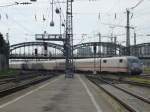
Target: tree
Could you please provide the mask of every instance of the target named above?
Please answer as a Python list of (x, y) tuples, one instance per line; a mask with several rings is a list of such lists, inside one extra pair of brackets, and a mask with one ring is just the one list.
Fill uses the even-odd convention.
[(5, 42), (4, 41), (3, 35), (0, 33), (0, 48), (2, 48), (3, 47)]
[(5, 41), (3, 36), (0, 32), (0, 54), (7, 54), (8, 52), (8, 45)]

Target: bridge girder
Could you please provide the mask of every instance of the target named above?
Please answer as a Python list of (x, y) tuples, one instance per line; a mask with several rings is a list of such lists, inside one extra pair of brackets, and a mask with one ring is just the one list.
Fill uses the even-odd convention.
[(125, 47), (114, 43), (108, 42), (88, 42), (90, 43), (85, 43), (74, 45), (74, 50), (77, 49), (84, 47), (91, 46), (95, 46), (93, 45), (100, 46), (117, 46), (115, 47), (119, 48), (123, 49)]
[[(74, 46), (74, 50), (86, 47), (91, 46), (99, 46), (103, 47), (103, 50), (99, 52), (104, 52), (102, 53), (107, 52), (105, 55), (109, 56), (113, 56), (116, 55), (116, 51), (119, 51), (119, 55), (124, 55), (124, 53), (125, 47), (121, 45), (109, 42), (88, 42), (90, 43), (85, 43), (79, 44)], [(104, 51), (104, 48), (106, 50), (107, 48), (107, 51)]]
[[(140, 58), (150, 58), (150, 43), (141, 43), (143, 44), (139, 44), (135, 46), (130, 46), (131, 51), (131, 55), (136, 56), (138, 56)], [(89, 46), (94, 46), (94, 45), (98, 46), (102, 46), (110, 48), (110, 47), (115, 46), (116, 46), (116, 50), (118, 50), (122, 52), (120, 53), (124, 55), (123, 51), (124, 52), (126, 48), (125, 46), (124, 46), (109, 42), (88, 42), (90, 43), (85, 43), (74, 45), (73, 50), (75, 51), (77, 49)], [(44, 42), (26, 42), (22, 43), (16, 44), (10, 46), (10, 52), (11, 52), (16, 49), (19, 48), (26, 46), (43, 46)], [(59, 44), (49, 43), (51, 42), (46, 42), (48, 47), (56, 48), (57, 49), (63, 52), (64, 54), (64, 46)]]
[[(64, 46), (59, 44), (56, 44), (48, 42), (24, 42), (24, 43), (15, 44), (10, 46), (10, 52), (11, 52), (16, 49), (23, 47), (30, 46), (43, 46), (44, 44), (45, 43), (46, 43), (48, 47), (50, 47), (58, 49), (58, 50), (62, 51), (63, 54), (64, 52)], [(89, 43), (85, 43), (74, 45), (73, 48), (74, 51), (77, 49), (84, 47), (93, 46), (103, 46), (109, 48), (116, 47), (116, 50), (121, 51), (125, 49), (125, 47), (114, 43), (108, 42), (87, 42)]]
[(22, 43), (16, 44), (10, 46), (10, 52), (11, 52), (16, 49), (23, 47), (32, 46), (43, 46), (44, 44), (45, 43), (46, 43), (48, 48), (49, 47), (55, 48), (63, 52), (64, 52), (63, 47), (63, 45), (55, 44), (56, 43), (44, 42), (26, 42)]

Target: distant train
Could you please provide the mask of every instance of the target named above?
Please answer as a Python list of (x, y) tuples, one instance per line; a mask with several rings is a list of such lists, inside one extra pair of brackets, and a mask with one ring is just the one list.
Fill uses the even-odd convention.
[[(142, 73), (143, 71), (142, 63), (141, 62), (137, 57), (131, 56), (124, 56), (122, 57), (117, 57), (99, 58), (79, 59), (75, 59), (74, 62), (74, 68), (75, 72), (102, 72), (119, 73), (124, 73), (132, 75), (138, 75)], [(64, 71), (65, 69), (65, 60), (62, 59), (60, 60), (45, 61), (39, 62), (31, 62), (16, 64), (10, 64), (10, 68), (17, 69), (24, 69), (41, 70), (53, 70)]]

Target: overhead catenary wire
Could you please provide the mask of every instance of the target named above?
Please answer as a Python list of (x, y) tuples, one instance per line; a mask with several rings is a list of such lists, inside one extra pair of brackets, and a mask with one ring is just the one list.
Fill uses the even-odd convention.
[[(18, 29), (23, 32), (24, 31), (28, 33), (33, 34), (33, 32), (25, 26), (17, 21), (11, 16), (7, 14), (6, 12), (1, 10), (2, 12), (5, 13), (5, 17), (6, 17), (6, 19), (9, 19), (9, 21), (12, 21), (12, 23), (15, 23), (17, 26), (20, 27), (21, 29)], [(13, 0), (14, 4), (20, 5), (19, 4), (22, 4), (22, 3), (28, 3), (28, 2), (22, 2), (20, 3), (20, 2), (16, 2)], [(19, 12), (20, 15), (22, 15), (22, 13), (20, 13), (20, 10), (16, 10), (17, 12)], [(11, 8), (15, 9), (12, 6)], [(9, 25), (6, 25), (9, 26)], [(12, 5), (13, 6), (13, 5)], [(21, 30), (22, 29), (22, 30)]]
[(23, 25), (21, 24), (17, 21), (11, 17), (9, 16), (10, 19), (8, 19), (17, 25), (24, 30), (24, 31), (29, 32), (32, 34), (34, 33)]
[(135, 6), (131, 7), (131, 9), (134, 9), (140, 5), (144, 0), (140, 0)]
[(0, 5), (1, 8), (6, 7), (17, 5), (20, 4), (16, 2), (14, 3), (2, 5)]
[(13, 3), (4, 5), (0, 5), (1, 8), (6, 7), (8, 7), (18, 5), (28, 5), (33, 3), (27, 2), (15, 2)]
[(56, 1), (59, 3), (56, 3), (60, 6), (58, 7), (61, 8), (61, 12), (59, 13), (61, 13), (63, 18), (62, 19), (63, 22), (65, 22), (65, 18), (63, 9), (58, 0)]
[[(55, 0), (57, 4), (56, 5), (63, 5), (61, 4), (61, 0)], [(99, 12), (98, 13), (90, 13), (94, 15), (94, 14), (97, 14), (98, 15)], [(81, 13), (79, 12), (82, 16), (84, 13), (81, 12)], [(89, 1), (89, 0), (83, 0), (83, 1)], [(100, 14), (103, 14), (103, 12), (100, 12)], [(77, 1), (82, 1), (82, 0), (77, 0)], [(58, 4), (57, 1), (59, 1)], [(100, 1), (100, 0), (97, 1)], [(62, 7), (62, 6), (59, 6)], [(117, 15), (118, 15), (118, 12)], [(91, 2), (92, 0), (90, 2)], [(118, 18), (118, 16), (117, 17)], [(62, 11), (63, 12), (63, 11)], [(87, 12), (88, 13), (88, 12)], [(109, 13), (109, 12), (108, 12)], [(74, 14), (75, 14), (75, 13)], [(86, 13), (85, 13), (86, 14)], [(46, 14), (47, 15), (47, 14)], [(90, 15), (90, 14), (89, 15)], [(114, 15), (114, 14), (113, 14)], [(47, 21), (48, 21), (48, 20)], [(122, 21), (121, 22), (122, 22)]]
[(46, 19), (47, 17), (45, 24), (46, 24), (45, 26), (45, 30), (49, 25), (49, 19), (48, 18), (50, 18), (50, 11), (48, 10), (50, 10), (49, 6), (49, 2), (47, 5), (46, 14)]
[[(8, 15), (5, 11), (1, 10), (1, 13), (2, 11), (5, 15), (6, 13), (8, 18), (9, 17), (9, 21), (13, 21), (11, 22), (14, 23), (24, 31), (28, 33), (32, 34), (34, 33), (23, 25), (18, 22), (14, 19), (12, 18), (14, 17), (9, 16)], [(6, 26), (10, 26), (8, 25), (7, 25), (4, 21), (3, 24), (5, 24)], [(19, 30), (21, 31), (20, 28)], [(8, 20), (7, 19), (7, 21), (8, 21)], [(10, 27), (9, 28), (10, 30)]]

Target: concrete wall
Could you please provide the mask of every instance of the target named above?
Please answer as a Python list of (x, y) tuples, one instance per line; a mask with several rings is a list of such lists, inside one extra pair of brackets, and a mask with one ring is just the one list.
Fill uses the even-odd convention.
[(0, 70), (8, 69), (9, 66), (7, 57), (4, 55), (0, 54)]

